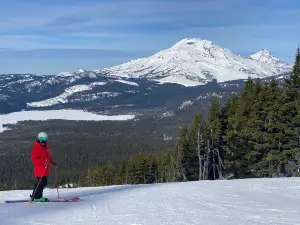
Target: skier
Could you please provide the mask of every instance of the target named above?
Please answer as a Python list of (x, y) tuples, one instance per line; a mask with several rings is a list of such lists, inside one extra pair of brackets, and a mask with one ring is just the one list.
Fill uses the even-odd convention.
[(51, 157), (50, 151), (47, 140), (48, 140), (48, 136), (45, 132), (41, 132), (38, 134), (38, 138), (35, 142), (33, 147), (31, 151), (31, 159), (34, 166), (34, 175), (36, 179), (36, 182), (32, 193), (30, 196), (33, 202), (34, 201), (43, 202), (48, 201), (48, 199), (43, 197), (43, 191), (45, 187), (47, 184), (47, 176), (49, 176), (50, 172), (50, 164), (54, 165), (55, 166), (57, 165), (55, 160)]

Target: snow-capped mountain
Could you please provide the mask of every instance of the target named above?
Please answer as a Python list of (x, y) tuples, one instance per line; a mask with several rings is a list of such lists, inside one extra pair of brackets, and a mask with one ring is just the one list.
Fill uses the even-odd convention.
[(38, 76), (31, 74), (8, 74), (0, 75), (0, 114), (14, 111), (38, 109), (43, 110), (72, 108), (99, 111), (129, 111), (171, 107), (177, 108), (182, 102), (191, 100), (202, 94), (241, 90), (245, 78), (250, 77), (263, 77), (264, 81), (274, 78), (281, 81), (291, 70), (292, 66), (273, 56), (267, 51), (263, 50), (246, 58), (233, 53), (226, 49), (222, 48), (207, 40), (193, 39), (184, 39), (168, 49), (147, 58), (138, 59), (121, 65), (105, 69), (93, 70), (80, 69), (74, 72), (63, 72), (49, 76)]
[(249, 56), (249, 58), (260, 62), (270, 64), (274, 64), (278, 66), (276, 67), (280, 67), (285, 68), (290, 67), (290, 65), (284, 61), (273, 56), (268, 50), (264, 49), (262, 49), (262, 50), (256, 53)]
[(156, 80), (162, 83), (177, 83), (186, 86), (194, 86), (206, 83), (215, 79), (219, 82), (240, 79), (246, 79), (249, 77), (258, 77), (262, 78), (290, 72), (293, 67), (282, 60), (276, 58), (265, 50), (257, 53), (248, 57), (243, 57), (213, 43), (212, 41), (194, 38), (192, 39), (183, 39), (168, 49), (159, 52), (147, 58), (141, 58), (113, 67), (104, 69), (105, 73), (112, 75), (123, 76), (127, 76), (135, 78), (144, 78)]

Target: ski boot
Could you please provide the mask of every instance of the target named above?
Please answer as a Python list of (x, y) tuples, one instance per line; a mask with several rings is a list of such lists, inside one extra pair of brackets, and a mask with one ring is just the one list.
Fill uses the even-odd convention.
[(46, 198), (42, 197), (38, 199), (34, 198), (33, 201), (34, 202), (46, 202), (50, 201)]

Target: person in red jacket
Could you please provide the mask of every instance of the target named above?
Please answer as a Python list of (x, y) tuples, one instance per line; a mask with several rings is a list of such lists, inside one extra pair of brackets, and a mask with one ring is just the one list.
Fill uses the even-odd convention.
[(32, 201), (48, 201), (46, 200), (48, 199), (43, 197), (43, 191), (47, 184), (47, 177), (49, 176), (50, 172), (50, 164), (56, 166), (56, 162), (55, 161), (52, 157), (50, 153), (50, 148), (49, 148), (47, 140), (48, 140), (48, 135), (44, 132), (42, 132), (38, 134), (38, 138), (35, 142), (33, 147), (31, 151), (31, 159), (34, 166), (34, 176), (36, 177), (36, 181), (34, 187), (31, 197)]

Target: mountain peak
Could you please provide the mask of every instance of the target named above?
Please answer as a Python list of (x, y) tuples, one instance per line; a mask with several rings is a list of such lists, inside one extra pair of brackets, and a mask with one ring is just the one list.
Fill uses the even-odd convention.
[(81, 68), (76, 72), (80, 73), (84, 73), (86, 70), (82, 68)]
[(266, 49), (261, 49), (260, 51), (256, 53), (249, 56), (248, 58), (264, 63), (271, 63), (282, 64), (286, 65), (288, 64), (284, 61), (275, 57)]
[(261, 50), (254, 54), (252, 55), (258, 55), (263, 56), (261, 55), (268, 56), (272, 56), (270, 52), (266, 49), (261, 49)]
[(70, 72), (61, 72), (55, 75), (58, 76), (65, 77), (68, 76), (72, 76), (74, 75)]
[(259, 52), (267, 54), (271, 54), (270, 53), (267, 49), (261, 49)]
[(188, 47), (196, 48), (203, 47), (210, 47), (214, 45), (212, 41), (203, 39), (195, 38), (186, 38), (181, 40), (171, 47), (171, 49), (178, 49)]

